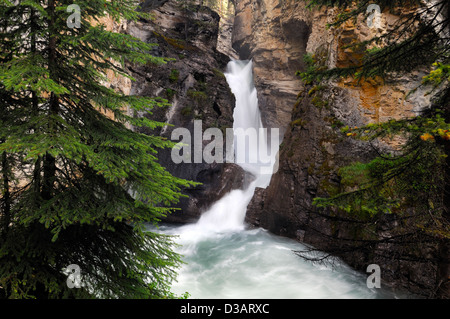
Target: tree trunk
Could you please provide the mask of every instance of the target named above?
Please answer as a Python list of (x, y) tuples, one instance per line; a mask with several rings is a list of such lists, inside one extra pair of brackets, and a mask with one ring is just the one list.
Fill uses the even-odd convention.
[[(42, 160), (40, 156), (36, 161), (33, 172), (33, 192), (38, 195), (41, 191), (41, 166)], [(31, 12), (30, 23), (31, 34), (30, 47), (31, 52), (35, 54), (37, 52), (36, 39), (36, 34), (34, 33), (36, 30), (35, 17), (36, 19), (34, 8), (30, 8)], [(39, 117), (39, 102), (37, 93), (34, 91), (31, 92), (32, 106), (33, 117)], [(37, 135), (37, 127), (32, 128)]]
[(6, 152), (3, 152), (1, 161), (2, 163), (3, 194), (2, 201), (2, 209), (0, 212), (0, 217), (2, 217), (1, 233), (4, 239), (6, 238), (9, 226), (11, 219), (11, 197), (9, 181), (8, 172), (9, 168), (7, 155)]
[[(50, 0), (48, 5), (49, 23), (48, 27), (50, 36), (49, 38), (48, 55), (48, 65), (50, 78), (56, 82), (58, 82), (57, 74), (56, 70), (57, 66), (56, 62), (57, 56), (57, 33), (55, 29), (55, 19), (56, 15), (55, 8), (55, 0)], [(42, 194), (42, 198), (45, 200), (52, 199), (56, 175), (56, 159), (47, 152), (43, 158), (43, 173)], [(57, 96), (51, 92), (49, 102), (49, 116), (52, 117), (57, 116), (59, 112), (59, 101)], [(50, 117), (48, 130), (51, 135), (57, 134), (57, 126)]]

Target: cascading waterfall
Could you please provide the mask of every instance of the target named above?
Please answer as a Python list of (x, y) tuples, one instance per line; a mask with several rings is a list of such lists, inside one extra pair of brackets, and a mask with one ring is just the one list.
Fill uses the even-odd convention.
[[(203, 230), (207, 230), (218, 232), (244, 229), (244, 222), (247, 206), (252, 198), (256, 187), (266, 187), (270, 180), (270, 174), (261, 174), (260, 167), (265, 164), (260, 162), (258, 158), (259, 150), (259, 143), (264, 144), (269, 147), (266, 134), (257, 134), (257, 143), (236, 143), (238, 131), (241, 130), (245, 131), (250, 129), (258, 133), (263, 129), (260, 113), (258, 106), (257, 91), (253, 84), (252, 65), (252, 61), (231, 61), (228, 66), (228, 71), (225, 75), (232, 91), (236, 99), (236, 104), (233, 116), (234, 120), (233, 127), (235, 134), (235, 141), (234, 145), (235, 155), (238, 164), (245, 170), (255, 175), (255, 178), (245, 190), (233, 190), (223, 198), (215, 203), (210, 209), (201, 216), (196, 226)], [(274, 149), (269, 149), (273, 159), (278, 148), (278, 144), (270, 146)]]
[[(293, 240), (272, 235), (262, 229), (246, 230), (244, 222), (247, 206), (253, 196), (256, 187), (266, 187), (270, 180), (270, 174), (260, 174), (260, 162), (251, 163), (251, 157), (258, 153), (261, 143), (249, 143), (243, 147), (235, 144), (235, 158), (245, 157), (245, 161), (239, 163), (244, 169), (255, 175), (255, 179), (246, 190), (233, 190), (215, 203), (208, 211), (204, 212), (197, 223), (179, 227), (163, 224), (160, 229), (165, 233), (178, 236), (179, 252), (183, 256), (186, 263), (179, 271), (178, 281), (173, 284), (172, 291), (179, 294), (189, 292), (193, 298), (334, 298), (375, 298), (380, 296), (380, 292), (366, 287), (366, 277), (353, 271), (343, 263), (336, 262), (333, 269), (309, 263), (295, 255), (294, 250), (302, 250), (304, 246)], [(258, 107), (257, 93), (253, 83), (251, 61), (230, 61), (226, 77), (230, 87), (236, 98), (236, 105), (234, 113), (234, 130), (251, 128), (256, 129), (262, 128), (260, 113)], [(278, 144), (272, 145), (271, 156), (278, 148)], [(261, 136), (262, 142), (266, 143), (265, 136)]]

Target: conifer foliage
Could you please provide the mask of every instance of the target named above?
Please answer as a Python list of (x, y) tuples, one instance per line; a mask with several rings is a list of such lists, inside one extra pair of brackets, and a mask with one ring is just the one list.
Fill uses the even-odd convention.
[[(142, 127), (155, 128), (165, 124), (132, 115), (134, 111), (148, 111), (166, 101), (125, 95), (105, 86), (107, 71), (129, 78), (124, 63), (165, 63), (164, 59), (153, 57), (149, 53), (153, 46), (129, 35), (108, 31), (102, 21), (106, 16), (116, 22), (146, 18), (145, 14), (136, 10), (137, 2), (128, 0), (60, 0), (0, 0), (0, 297), (23, 298), (97, 297), (104, 298), (154, 298), (171, 297), (169, 285), (180, 262), (179, 256), (172, 251), (173, 242), (170, 237), (146, 231), (146, 224), (158, 222), (159, 218), (171, 212), (171, 205), (180, 198), (180, 187), (189, 187), (190, 183), (171, 176), (157, 161), (157, 150), (171, 146), (170, 142), (156, 136), (144, 135), (126, 127)], [(66, 283), (67, 275), (63, 270), (71, 264), (79, 265), (82, 288), (69, 288)], [(67, 10), (72, 3), (80, 7), (80, 27), (70, 27), (67, 20), (73, 11)]]

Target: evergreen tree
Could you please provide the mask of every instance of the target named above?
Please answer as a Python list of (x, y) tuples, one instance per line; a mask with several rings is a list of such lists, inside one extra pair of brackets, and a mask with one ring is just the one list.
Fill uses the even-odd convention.
[[(309, 70), (297, 73), (308, 83), (342, 77), (353, 77), (359, 81), (364, 81), (369, 78), (386, 79), (394, 72), (409, 72), (421, 67), (428, 67), (430, 71), (423, 79), (422, 86), (429, 88), (434, 97), (430, 105), (417, 117), (372, 124), (358, 128), (345, 127), (342, 131), (346, 135), (369, 143), (402, 135), (407, 141), (400, 150), (393, 151), (378, 150), (380, 156), (367, 163), (355, 163), (340, 170), (342, 193), (328, 198), (316, 198), (314, 203), (320, 208), (336, 208), (350, 216), (360, 225), (366, 225), (367, 233), (373, 233), (373, 225), (388, 217), (395, 220), (395, 229), (388, 237), (369, 236), (359, 243), (361, 249), (372, 249), (379, 243), (392, 244), (404, 247), (402, 255), (388, 254), (382, 258), (437, 264), (436, 290), (432, 297), (450, 298), (450, 68), (450, 6), (446, 0), (434, 1), (344, 1), (314, 0), (309, 3), (313, 6), (335, 6), (341, 9), (336, 21), (329, 26), (337, 27), (350, 20), (366, 19), (369, 14), (366, 10), (370, 3), (378, 4), (382, 12), (395, 11), (401, 15), (392, 29), (367, 41), (351, 44), (348, 48), (361, 53), (362, 58), (355, 63), (343, 67), (328, 69), (308, 56)], [(425, 254), (427, 247), (437, 250), (437, 255)]]
[[(171, 205), (180, 198), (180, 187), (189, 187), (191, 183), (171, 176), (157, 161), (157, 151), (173, 144), (157, 136), (139, 134), (127, 126), (155, 128), (165, 124), (132, 115), (127, 111), (149, 111), (166, 103), (162, 100), (125, 95), (105, 86), (107, 71), (127, 78), (126, 63), (165, 63), (165, 59), (153, 57), (149, 53), (153, 46), (129, 35), (107, 31), (101, 20), (107, 17), (116, 23), (148, 17), (135, 9), (138, 3), (130, 0), (90, 0), (68, 1), (42, 0), (1, 0), (0, 5), (0, 207), (0, 296), (10, 298), (51, 298), (74, 297), (127, 298), (153, 298), (172, 297), (169, 287), (181, 259), (172, 250), (172, 238), (146, 230), (147, 223), (157, 223), (159, 219), (172, 211)], [(83, 289), (71, 289), (66, 285), (67, 274), (63, 270), (72, 263), (80, 266)], [(72, 27), (67, 19), (75, 12), (70, 10), (73, 3), (80, 7), (80, 25)]]

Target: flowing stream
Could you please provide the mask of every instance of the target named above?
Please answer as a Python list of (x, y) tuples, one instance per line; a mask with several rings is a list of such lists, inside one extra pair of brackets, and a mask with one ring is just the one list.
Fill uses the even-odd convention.
[[(244, 147), (235, 144), (235, 155), (237, 160), (241, 154), (247, 160), (238, 164), (257, 177), (245, 190), (233, 190), (215, 203), (208, 211), (204, 212), (197, 223), (181, 226), (161, 225), (159, 229), (166, 234), (177, 235), (178, 251), (182, 255), (185, 263), (179, 271), (178, 280), (172, 285), (172, 291), (178, 295), (188, 291), (192, 298), (228, 298), (257, 299), (261, 298), (296, 299), (315, 298), (319, 299), (330, 298), (378, 298), (387, 296), (379, 289), (369, 289), (366, 284), (367, 276), (356, 272), (338, 260), (330, 267), (310, 263), (297, 256), (293, 251), (305, 249), (303, 245), (293, 240), (273, 235), (262, 229), (246, 229), (244, 221), (247, 207), (254, 193), (255, 187), (266, 187), (270, 180), (271, 174), (261, 174), (261, 163), (257, 162), (249, 164), (249, 158), (258, 152), (262, 143), (250, 143)], [(251, 61), (230, 61), (226, 75), (230, 87), (236, 98), (236, 106), (234, 112), (234, 131), (238, 128), (253, 128), (257, 130), (262, 127), (256, 91), (253, 82)], [(278, 146), (271, 143), (272, 153), (276, 153)]]

